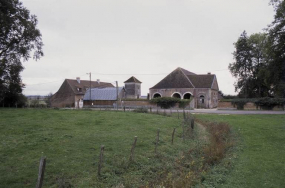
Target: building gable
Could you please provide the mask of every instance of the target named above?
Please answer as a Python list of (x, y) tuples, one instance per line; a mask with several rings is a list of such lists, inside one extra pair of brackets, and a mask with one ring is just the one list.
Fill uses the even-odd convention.
[[(168, 75), (162, 80), (157, 84), (151, 88), (149, 89), (159, 89), (176, 88), (194, 88), (193, 84), (191, 82), (184, 72), (183, 72), (181, 68), (178, 68), (176, 69)], [(190, 74), (191, 72), (188, 71)], [(186, 71), (187, 70), (183, 69), (184, 70)]]

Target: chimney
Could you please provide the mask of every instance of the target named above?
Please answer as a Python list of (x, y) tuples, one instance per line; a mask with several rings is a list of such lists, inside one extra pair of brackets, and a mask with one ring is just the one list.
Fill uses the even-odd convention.
[(76, 77), (77, 82), (80, 84), (80, 77)]
[(97, 83), (100, 84), (100, 79), (97, 79)]
[(206, 73), (209, 75), (211, 75), (211, 72)]

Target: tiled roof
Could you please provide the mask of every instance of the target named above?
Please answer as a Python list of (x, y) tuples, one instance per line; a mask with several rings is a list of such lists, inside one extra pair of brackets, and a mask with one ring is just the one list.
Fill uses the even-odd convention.
[[(76, 95), (77, 94), (85, 94), (86, 89), (89, 88), (90, 88), (90, 81), (86, 80), (80, 80), (80, 82), (79, 84), (77, 80), (70, 79), (66, 79), (66, 80)], [(99, 88), (104, 87), (115, 87), (110, 83), (103, 82), (91, 81), (91, 87), (94, 88), (101, 87)], [(77, 90), (79, 89), (76, 88), (81, 88), (81, 92)]]
[[(92, 88), (91, 91), (91, 100), (117, 100), (117, 91), (115, 87), (108, 87), (106, 88)], [(90, 90), (88, 89), (85, 94), (83, 100), (90, 100)], [(124, 89), (123, 87), (119, 87), (118, 90), (119, 94)]]
[(215, 78), (215, 75), (211, 74), (203, 75), (198, 75), (187, 70), (179, 67), (176, 69), (168, 75), (158, 83), (150, 89), (161, 89), (180, 88), (211, 88)]
[(187, 75), (188, 77), (191, 81), (195, 87), (196, 88), (211, 88), (215, 75), (209, 74), (211, 75)]
[(176, 69), (168, 75), (162, 80), (157, 84), (151, 88), (149, 89), (156, 89), (173, 88), (194, 88), (193, 84), (191, 83), (189, 79), (185, 74), (183, 70), (180, 67)]
[(123, 83), (134, 83), (132, 82), (137, 83), (143, 83), (141, 82), (133, 76), (131, 77)]

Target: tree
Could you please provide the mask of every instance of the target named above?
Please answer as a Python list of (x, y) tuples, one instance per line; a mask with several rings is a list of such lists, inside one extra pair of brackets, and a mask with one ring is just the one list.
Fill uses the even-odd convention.
[(31, 56), (31, 52), (34, 52), (32, 57), (36, 60), (43, 56), (42, 46), (43, 46), (41, 35), (40, 31), (36, 28), (37, 24), (37, 19), (35, 15), (30, 15), (30, 12), (22, 4), (19, 0), (1, 0), (0, 3), (0, 70), (0, 103), (8, 103), (12, 105), (16, 103), (21, 97), (22, 89), (24, 85), (21, 80), (20, 73), (24, 68), (21, 61), (27, 61)]
[(249, 43), (248, 38), (246, 31), (244, 31), (241, 35), (238, 40), (234, 45), (236, 49), (233, 53), (234, 58), (235, 62), (234, 62), (229, 65), (229, 69), (233, 76), (237, 78), (238, 78), (238, 80), (235, 84), (235, 89), (236, 91), (240, 91), (239, 93), (244, 95), (242, 96), (247, 97), (249, 96), (249, 90), (248, 88), (250, 84), (252, 73), (253, 68), (252, 67), (252, 57), (251, 53), (250, 53), (252, 49)]
[(274, 6), (276, 13), (274, 17), (274, 20), (268, 29), (269, 33), (270, 44), (270, 52), (269, 50), (270, 57), (268, 60), (269, 63), (268, 70), (270, 72), (268, 75), (269, 81), (270, 79), (272, 89), (276, 96), (283, 97), (285, 98), (285, 1), (283, 0), (271, 0), (271, 4)]
[(47, 96), (46, 95), (45, 101), (47, 105), (47, 107), (51, 107), (51, 98), (53, 95), (51, 91)]
[(268, 40), (267, 34), (263, 33), (259, 33), (253, 34), (248, 37), (246, 32), (244, 31), (241, 35), (236, 43), (234, 43), (236, 49), (233, 54), (235, 62), (234, 62), (229, 65), (229, 69), (233, 76), (239, 80), (235, 83), (235, 87), (236, 91), (239, 91), (239, 97), (264, 97), (269, 95), (269, 84), (266, 79), (267, 71), (267, 52)]

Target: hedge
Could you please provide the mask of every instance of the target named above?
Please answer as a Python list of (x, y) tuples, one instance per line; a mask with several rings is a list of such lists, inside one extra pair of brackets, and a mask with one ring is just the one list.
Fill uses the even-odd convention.
[(244, 105), (249, 102), (255, 103), (256, 107), (260, 107), (261, 109), (265, 109), (270, 110), (274, 108), (276, 106), (283, 107), (284, 109), (285, 102), (285, 98), (272, 98), (266, 97), (264, 98), (245, 98), (231, 99), (221, 100), (221, 102), (231, 102), (232, 104), (233, 105), (237, 107), (237, 109), (241, 109), (240, 110), (244, 109)]

